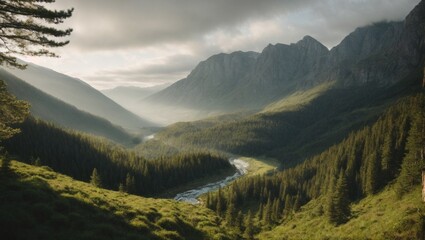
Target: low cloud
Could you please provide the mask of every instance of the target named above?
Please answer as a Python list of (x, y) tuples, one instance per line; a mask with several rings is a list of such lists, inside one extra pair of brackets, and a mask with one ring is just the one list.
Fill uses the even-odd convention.
[[(70, 44), (59, 52), (66, 60), (67, 65), (54, 64), (55, 70), (73, 74), (98, 87), (134, 84), (150, 84), (176, 81), (184, 77), (195, 67), (198, 62), (220, 52), (245, 51), (260, 51), (269, 43), (294, 43), (306, 35), (311, 35), (329, 48), (335, 46), (349, 33), (358, 27), (384, 20), (402, 20), (420, 0), (282, 0), (181, 0), (177, 1), (161, 0), (150, 1), (144, 0), (128, 0), (124, 1), (108, 0), (57, 0), (55, 8), (75, 8), (74, 16), (65, 22), (74, 29)], [(28, 59), (36, 63), (38, 60)], [(42, 59), (43, 63), (50, 62)], [(90, 55), (87, 60), (86, 55)]]

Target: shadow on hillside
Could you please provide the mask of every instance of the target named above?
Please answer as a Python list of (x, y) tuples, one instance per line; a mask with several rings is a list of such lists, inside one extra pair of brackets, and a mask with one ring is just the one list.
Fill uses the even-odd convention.
[[(156, 235), (151, 231), (167, 229), (167, 226), (162, 226), (147, 222), (129, 223), (129, 221), (137, 219), (137, 213), (130, 217), (113, 214), (114, 207), (109, 207), (110, 211), (92, 205), (71, 196), (75, 194), (83, 199), (88, 198), (83, 191), (73, 192), (69, 197), (63, 196), (53, 190), (43, 178), (35, 175), (22, 177), (9, 168), (6, 175), (2, 168), (0, 180), (0, 235), (2, 239), (108, 239), (164, 239), (164, 237), (172, 237), (166, 232), (160, 236)], [(205, 239), (203, 233), (182, 221), (174, 224), (170, 230), (176, 231), (182, 235), (175, 239)], [(142, 214), (139, 219), (146, 219)], [(54, 178), (56, 174), (52, 172)]]
[(284, 112), (267, 116), (268, 120), (285, 122), (297, 130), (293, 137), (289, 138), (282, 136), (283, 142), (278, 138), (275, 142), (280, 143), (269, 154), (285, 163), (285, 167), (293, 166), (303, 160), (321, 153), (331, 146), (341, 141), (345, 138), (353, 131), (359, 130), (372, 123), (393, 103), (402, 98), (409, 95), (420, 91), (421, 72), (414, 71), (401, 81), (390, 87), (383, 88), (375, 84), (371, 84), (360, 87), (355, 87), (348, 89), (339, 88), (329, 90), (322, 95), (318, 97), (299, 111), (291, 112)]

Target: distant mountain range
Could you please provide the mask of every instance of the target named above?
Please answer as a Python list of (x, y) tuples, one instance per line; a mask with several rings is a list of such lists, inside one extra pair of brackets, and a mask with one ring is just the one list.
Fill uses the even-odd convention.
[(141, 118), (138, 116), (127, 110), (103, 94), (86, 83), (80, 80), (31, 63), (27, 63), (28, 65), (25, 70), (3, 68), (8, 72), (38, 89), (71, 105), (81, 110), (106, 119), (114, 124), (122, 127), (130, 131), (136, 131), (143, 127), (149, 127), (154, 125), (154, 124)]
[(170, 84), (161, 84), (161, 85), (150, 87), (140, 88), (142, 87), (128, 86), (122, 86), (116, 87), (112, 89), (101, 90), (102, 93), (122, 106), (128, 109), (132, 108), (139, 104), (145, 98), (170, 86)]
[(55, 124), (68, 129), (76, 130), (104, 137), (125, 145), (131, 144), (134, 138), (134, 137), (126, 132), (123, 128), (119, 127), (104, 119), (78, 109), (50, 95), (45, 93), (13, 75), (3, 69), (0, 69), (0, 79), (6, 83), (8, 91), (9, 91), (19, 99), (29, 102), (31, 106), (30, 111), (33, 116)]
[(179, 81), (167, 88), (147, 98), (147, 101), (168, 106), (176, 106), (206, 110), (229, 111), (248, 109), (260, 109), (269, 104), (298, 91), (303, 91), (328, 82), (335, 82), (334, 87), (343, 88), (372, 84), (382, 87), (391, 85), (401, 80), (420, 64), (424, 44), (423, 39), (425, 32), (420, 14), (413, 11), (404, 22), (382, 22), (359, 28), (344, 38), (339, 45), (329, 50), (320, 42), (309, 36), (305, 37), (297, 43), (288, 45), (284, 44), (268, 45), (261, 53), (249, 52), (238, 52), (215, 55), (200, 63), (186, 78)]

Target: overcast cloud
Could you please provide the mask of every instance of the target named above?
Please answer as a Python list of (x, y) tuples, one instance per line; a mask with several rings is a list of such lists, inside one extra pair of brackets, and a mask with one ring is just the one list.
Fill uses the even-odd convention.
[(261, 51), (268, 43), (289, 43), (297, 41), (306, 35), (310, 35), (320, 41), (329, 48), (335, 46), (349, 33), (358, 27), (385, 20), (390, 21), (402, 20), (420, 0), (237, 0), (153, 0), (149, 1), (135, 0), (57, 0), (55, 8), (75, 7), (74, 16), (65, 23), (74, 29), (69, 45), (57, 51), (62, 57), (61, 59), (29, 58), (25, 59), (82, 79), (97, 88), (108, 88), (120, 85), (150, 86), (179, 80), (185, 76), (201, 61), (216, 53), (243, 50)]

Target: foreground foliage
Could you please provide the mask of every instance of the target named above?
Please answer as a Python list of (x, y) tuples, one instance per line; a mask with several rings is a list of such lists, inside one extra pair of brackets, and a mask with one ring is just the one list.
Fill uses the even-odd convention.
[(326, 199), (321, 198), (314, 200), (302, 207), (300, 211), (290, 216), (286, 219), (277, 227), (270, 231), (266, 231), (258, 235), (258, 239), (288, 239), (326, 239), (330, 240), (345, 239), (380, 239), (384, 240), (391, 239), (424, 239), (425, 210), (423, 202), (421, 202), (421, 193), (420, 188), (416, 187), (407, 193), (400, 199), (397, 195), (393, 186), (385, 189), (378, 194), (369, 196), (351, 206), (352, 212), (351, 219), (343, 225), (335, 226), (327, 221), (326, 217), (323, 213), (323, 207), (326, 203)]
[(0, 233), (3, 239), (159, 239), (231, 239), (232, 237), (212, 211), (189, 204), (167, 200), (151, 199), (97, 188), (87, 183), (76, 181), (69, 177), (53, 172), (49, 167), (37, 167), (13, 161), (9, 167), (0, 167)]

